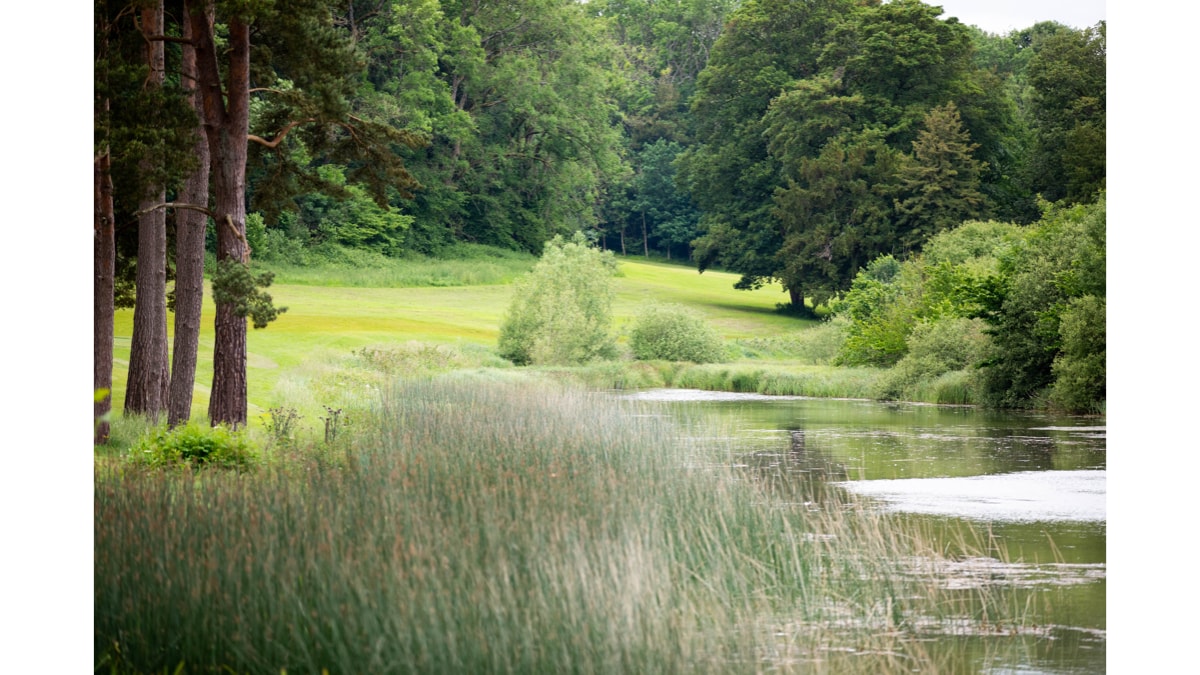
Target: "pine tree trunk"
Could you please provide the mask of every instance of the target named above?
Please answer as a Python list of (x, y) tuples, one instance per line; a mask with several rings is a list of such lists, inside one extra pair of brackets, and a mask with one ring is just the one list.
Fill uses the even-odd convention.
[[(214, 368), (209, 410), (211, 424), (227, 424), (235, 427), (244, 425), (247, 420), (246, 348), (247, 318), (237, 315), (234, 304), (219, 301), (216, 306), (214, 354)], [(238, 151), (238, 138), (231, 137), (228, 129), (222, 129), (212, 151), (213, 175), (217, 238), (217, 260), (245, 260), (244, 230), (245, 226), (244, 187), (244, 172), (246, 157), (245, 132), (241, 133), (240, 155)]]
[[(166, 297), (166, 227), (165, 210), (154, 207), (165, 202), (165, 190), (150, 188), (139, 201), (138, 242), (135, 309), (124, 414), (141, 414), (156, 417), (166, 409), (169, 387)], [(150, 67), (148, 86), (161, 87), (165, 75), (163, 41), (148, 41), (147, 46), (147, 61)], [(163, 12), (161, 0), (157, 5), (143, 10), (143, 32), (148, 35), (162, 34)], [(141, 168), (147, 176), (155, 171), (154, 161), (148, 158), (141, 161)]]
[[(172, 427), (189, 422), (195, 381), (203, 292), (203, 274), (204, 252), (207, 217), (203, 212), (189, 209), (177, 209), (176, 214), (176, 265), (174, 343), (168, 422)], [(200, 161), (197, 170), (186, 179), (179, 196), (179, 201), (186, 204), (207, 205), (209, 185), (209, 147), (203, 124), (197, 128), (194, 152)], [(186, 43), (183, 47), (182, 76), (186, 87), (194, 88), (198, 79), (195, 49)], [(189, 97), (199, 116), (203, 114), (199, 93), (194, 91)], [(184, 21), (184, 38), (190, 40), (193, 33), (190, 22)]]
[[(223, 96), (211, 21), (213, 4), (210, 0), (204, 13), (192, 13), (191, 17), (212, 172), (210, 189), (214, 203), (214, 226), (217, 232), (217, 259), (247, 262), (249, 253), (245, 237), (245, 173), (247, 154), (249, 110), (249, 26), (240, 18), (232, 18), (228, 24), (229, 35), (226, 47), (230, 56), (228, 71), (228, 89)], [(247, 319), (237, 315), (234, 305), (219, 301), (216, 311), (213, 378), (209, 409), (210, 423), (243, 426), (247, 419), (246, 355)]]
[(109, 434), (109, 422), (100, 420), (111, 411), (112, 372), (113, 368), (115, 248), (113, 189), (110, 173), (110, 159), (107, 152), (95, 161), (94, 170), (95, 195), (94, 234), (94, 389), (107, 390), (111, 393), (94, 406), (95, 431), (94, 442), (98, 444), (106, 442)]

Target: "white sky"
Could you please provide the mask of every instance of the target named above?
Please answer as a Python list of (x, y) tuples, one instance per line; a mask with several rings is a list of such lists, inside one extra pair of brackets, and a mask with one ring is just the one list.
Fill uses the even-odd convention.
[(1077, 28), (1086, 28), (1106, 19), (1105, 0), (926, 0), (927, 4), (943, 6), (944, 11), (943, 18), (956, 17), (963, 23), (976, 26), (990, 33), (1005, 34), (1013, 29), (1027, 28), (1039, 22), (1051, 20)]

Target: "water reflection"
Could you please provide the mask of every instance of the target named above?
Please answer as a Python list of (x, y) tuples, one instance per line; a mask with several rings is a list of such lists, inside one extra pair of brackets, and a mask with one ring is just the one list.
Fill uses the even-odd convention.
[(829, 495), (831, 486), (848, 479), (845, 465), (821, 450), (819, 444), (809, 444), (804, 429), (788, 429), (787, 434), (787, 447), (776, 450), (757, 450), (738, 456), (742, 467), (747, 474), (764, 486), (775, 496), (786, 502), (824, 502)]
[[(1041, 602), (1047, 586), (1055, 586), (1061, 603), (1048, 612), (1055, 648), (1047, 649), (1046, 636), (1037, 636), (1028, 655), (1007, 654), (993, 663), (1026, 664), (1027, 672), (1068, 672), (1082, 664), (1085, 670), (1104, 663), (1106, 525), (1105, 521), (1106, 439), (1104, 419), (979, 410), (970, 408), (670, 390), (635, 394), (641, 400), (657, 401), (675, 415), (704, 417), (733, 438), (735, 464), (779, 501), (819, 506), (853, 497), (875, 500), (881, 509), (899, 511), (892, 517), (917, 521), (944, 544), (946, 553), (973, 548), (989, 558), (964, 556), (960, 565), (945, 570), (947, 584), (964, 584), (962, 592), (971, 593), (971, 583), (1001, 583), (1028, 586), (1030, 602)], [(957, 545), (966, 530), (985, 540)], [(985, 652), (994, 647), (989, 638), (975, 636), (963, 639), (980, 640)], [(989, 671), (990, 658), (981, 655), (980, 662)]]

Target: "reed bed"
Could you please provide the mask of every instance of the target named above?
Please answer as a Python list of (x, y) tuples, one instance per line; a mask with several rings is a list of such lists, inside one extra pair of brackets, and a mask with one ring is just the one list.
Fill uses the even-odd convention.
[(918, 637), (932, 625), (978, 635), (984, 625), (1030, 626), (1031, 610), (997, 588), (952, 589), (934, 570), (910, 562), (962, 554), (927, 533), (828, 494), (820, 503), (790, 503), (732, 468), (732, 448), (687, 432), (638, 403), (539, 382), (455, 378), (408, 380), (385, 393), (339, 448), (345, 461), (269, 463), (255, 473), (145, 471), (115, 462), (98, 463), (95, 484), (95, 649), (99, 668), (119, 672), (171, 672), (300, 673), (623, 673), (940, 670), (976, 657), (968, 650), (932, 652)]

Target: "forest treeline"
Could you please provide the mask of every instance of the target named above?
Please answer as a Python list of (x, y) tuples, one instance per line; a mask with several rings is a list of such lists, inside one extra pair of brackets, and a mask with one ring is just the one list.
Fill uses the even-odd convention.
[[(970, 220), (1028, 226), (1078, 205), (1101, 204), (1105, 179), (1105, 23), (1081, 30), (1047, 22), (999, 36), (967, 26), (916, 0), (588, 0), (288, 0), (96, 0), (95, 15), (96, 388), (111, 388), (113, 308), (132, 305), (135, 315), (125, 411), (186, 420), (190, 405), (205, 265), (218, 309), (210, 421), (245, 424), (245, 323), (263, 326), (279, 313), (264, 290), (271, 276), (250, 270), (251, 259), (304, 263), (335, 258), (341, 248), (368, 249), (388, 256), (435, 255), (460, 241), (539, 253), (551, 237), (582, 232), (600, 246), (624, 253), (667, 256), (740, 273), (742, 287), (782, 283), (794, 311), (807, 312), (841, 298), (879, 257), (914, 261), (930, 238)], [(1103, 297), (1102, 288), (1055, 299), (1055, 317), (1096, 314), (1080, 297)], [(1006, 289), (998, 286), (971, 311), (999, 326)], [(1027, 347), (1052, 364), (1064, 344), (1056, 322), (1053, 339)], [(173, 362), (167, 363), (167, 307), (175, 311)]]

